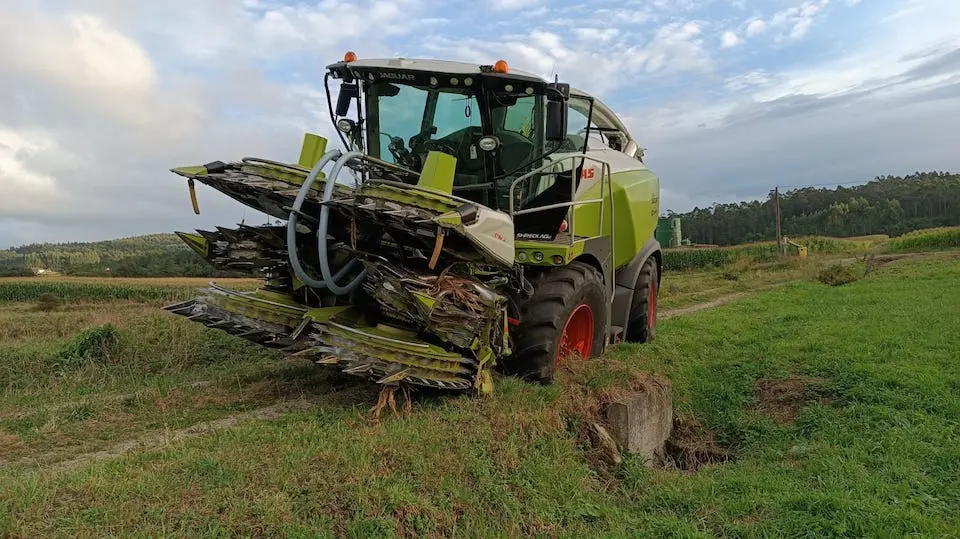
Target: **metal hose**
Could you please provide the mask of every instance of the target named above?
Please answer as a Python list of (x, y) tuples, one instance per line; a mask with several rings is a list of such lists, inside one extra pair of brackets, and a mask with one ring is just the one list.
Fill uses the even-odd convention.
[[(356, 158), (364, 156), (363, 152), (355, 151), (345, 153), (336, 161), (331, 170), (325, 186), (321, 207), (317, 234), (320, 269), (327, 288), (334, 293), (340, 295), (348, 294), (361, 284), (366, 276), (367, 270), (365, 269), (350, 283), (342, 287), (335, 282), (342, 277), (342, 270), (335, 276), (331, 275), (328, 259), (327, 238), (327, 229), (329, 213), (329, 208), (326, 203), (332, 198), (336, 178), (346, 163)], [(352, 259), (348, 266), (352, 266), (356, 260)]]
[[(327, 279), (329, 272), (329, 266), (321, 267), (327, 270), (323, 280), (314, 278), (305, 271), (300, 262), (296, 241), (296, 227), (298, 223), (300, 210), (314, 182), (324, 166), (332, 160), (339, 158), (343, 154), (339, 149), (334, 149), (325, 153), (314, 166), (302, 184), (291, 210), (287, 225), (287, 235), (288, 257), (295, 275), (306, 285), (318, 289), (329, 288), (336, 293), (340, 287), (334, 288), (329, 286)], [(336, 275), (329, 279), (336, 287), (334, 280), (340, 280), (356, 264), (355, 258), (338, 271)], [(326, 263), (326, 245), (325, 240), (321, 250), (321, 257)], [(327, 183), (327, 187), (332, 187), (335, 181), (336, 176), (329, 176)], [(322, 232), (324, 240), (326, 236), (326, 227), (324, 226)], [(324, 192), (332, 194), (332, 188)]]

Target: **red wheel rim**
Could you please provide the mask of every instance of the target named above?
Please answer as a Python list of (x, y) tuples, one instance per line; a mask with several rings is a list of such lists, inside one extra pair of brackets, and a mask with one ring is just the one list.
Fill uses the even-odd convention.
[(594, 318), (592, 310), (588, 304), (581, 304), (575, 308), (568, 318), (561, 334), (560, 343), (557, 350), (556, 363), (560, 363), (562, 359), (575, 353), (582, 358), (588, 358), (592, 349), (594, 337)]
[(657, 287), (657, 281), (652, 280), (649, 289), (649, 296), (648, 303), (649, 307), (648, 320), (648, 327), (651, 331), (655, 328), (656, 321)]

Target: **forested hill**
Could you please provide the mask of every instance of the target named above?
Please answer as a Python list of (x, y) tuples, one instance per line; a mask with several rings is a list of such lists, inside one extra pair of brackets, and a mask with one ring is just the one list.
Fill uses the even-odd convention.
[(175, 234), (157, 234), (97, 242), (83, 243), (33, 244), (0, 251), (0, 276), (29, 275), (35, 270), (41, 269), (70, 275), (142, 277), (191, 276), (222, 276), (188, 247)]
[[(781, 191), (780, 198), (782, 233), (787, 236), (816, 235), (843, 237), (877, 234), (899, 235), (915, 229), (960, 225), (960, 174), (937, 172), (918, 172), (904, 177), (884, 176), (857, 187), (809, 188)], [(668, 213), (669, 217), (681, 217), (683, 236), (694, 242), (725, 245), (775, 239), (775, 214), (774, 193), (771, 189), (767, 200), (713, 205), (708, 208), (697, 208), (684, 214)]]

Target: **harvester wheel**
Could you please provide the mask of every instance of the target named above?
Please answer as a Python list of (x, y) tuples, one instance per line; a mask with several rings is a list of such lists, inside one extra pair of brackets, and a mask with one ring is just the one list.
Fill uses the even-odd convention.
[(557, 366), (572, 356), (577, 355), (588, 358), (602, 353), (609, 323), (607, 315), (606, 296), (600, 273), (592, 266), (576, 261), (566, 266), (547, 271), (536, 283), (534, 295), (520, 307), (519, 325), (512, 331), (514, 355), (507, 363), (507, 371), (532, 381), (547, 382), (552, 380)]
[(626, 335), (626, 340), (630, 342), (643, 343), (651, 341), (655, 338), (656, 330), (656, 317), (658, 294), (658, 273), (656, 261), (652, 256), (644, 263), (636, 283)]

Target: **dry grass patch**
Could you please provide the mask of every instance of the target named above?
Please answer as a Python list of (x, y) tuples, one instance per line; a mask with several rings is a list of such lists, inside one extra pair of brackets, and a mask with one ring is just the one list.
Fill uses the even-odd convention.
[(825, 395), (828, 381), (822, 377), (794, 376), (782, 379), (762, 379), (756, 381), (756, 405), (754, 409), (765, 416), (770, 417), (776, 424), (781, 425), (793, 424), (802, 409), (814, 400), (825, 405), (829, 403), (829, 399)]
[(663, 468), (680, 470), (688, 474), (694, 473), (702, 467), (729, 462), (735, 459), (734, 451), (719, 442), (715, 432), (703, 426), (701, 422), (693, 416), (688, 414), (682, 414), (675, 417), (672, 435), (666, 442), (666, 457)]

